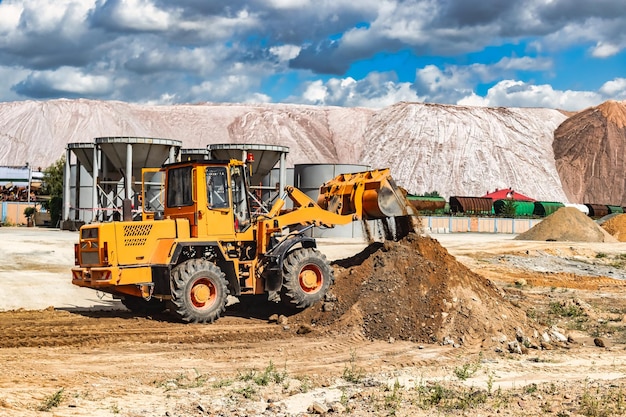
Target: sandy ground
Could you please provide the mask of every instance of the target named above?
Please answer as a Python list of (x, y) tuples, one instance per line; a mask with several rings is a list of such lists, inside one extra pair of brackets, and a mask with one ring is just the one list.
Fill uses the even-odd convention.
[[(119, 302), (90, 290), (72, 287), (70, 275), (76, 232), (43, 229), (1, 227), (0, 232), (0, 416), (234, 416), (273, 415), (292, 416), (326, 412), (330, 415), (514, 415), (596, 416), (626, 415), (624, 388), (626, 380), (626, 290), (623, 265), (626, 243), (525, 242), (512, 240), (512, 235), (470, 234), (432, 235), (459, 261), (496, 284), (508, 298), (539, 323), (569, 337), (569, 341), (517, 354), (501, 348), (470, 346), (455, 348), (449, 345), (369, 340), (356, 332), (299, 334), (288, 318), (279, 325), (262, 313), (235, 307), (213, 325), (185, 325), (163, 317), (135, 317), (124, 309)], [(320, 240), (320, 249), (332, 259), (341, 259), (362, 250), (364, 242)]]

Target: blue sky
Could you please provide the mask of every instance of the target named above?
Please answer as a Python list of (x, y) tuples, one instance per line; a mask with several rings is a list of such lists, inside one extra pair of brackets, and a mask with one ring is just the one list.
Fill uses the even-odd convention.
[(64, 98), (84, 98), (154, 104), (214, 102), (249, 103), (267, 102), (380, 108), (401, 101), (411, 101), (461, 105), (543, 107), (578, 110), (609, 100), (626, 100), (626, 8), (625, 0), (482, 0), (478, 2), (466, 0), (196, 0), (0, 0), (0, 102)]

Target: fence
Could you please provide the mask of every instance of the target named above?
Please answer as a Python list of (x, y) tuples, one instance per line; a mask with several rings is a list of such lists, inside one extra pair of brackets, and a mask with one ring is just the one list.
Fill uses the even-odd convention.
[(448, 233), (471, 232), (494, 233), (503, 233), (516, 234), (523, 233), (541, 222), (542, 218), (517, 218), (475, 217), (437, 216), (421, 216), (422, 227), (432, 233)]
[[(31, 202), (18, 202), (0, 201), (0, 224), (19, 225), (27, 225), (27, 219), (24, 215), (24, 209), (27, 207), (34, 207), (40, 210), (41, 208), (38, 204)], [(49, 222), (49, 213), (36, 212), (35, 217), (35, 224), (43, 226), (47, 222)]]
[[(468, 232), (491, 233), (500, 233), (517, 234), (525, 232), (543, 220), (539, 218), (520, 218), (472, 217), (442, 216), (420, 216), (422, 227), (431, 233), (455, 233)], [(0, 203), (0, 222), (4, 224), (27, 225), (27, 220), (23, 213), (26, 207), (35, 207), (35, 203), (17, 202), (8, 202), (4, 201)], [(48, 213), (43, 213), (37, 212), (35, 219), (35, 225), (45, 225), (49, 220)]]

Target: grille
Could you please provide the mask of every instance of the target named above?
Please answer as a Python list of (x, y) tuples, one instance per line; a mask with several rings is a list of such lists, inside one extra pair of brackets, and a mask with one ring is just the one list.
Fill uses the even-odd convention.
[(100, 262), (99, 257), (99, 253), (97, 252), (82, 252), (81, 257), (82, 260), (82, 264), (87, 265), (98, 265)]
[(147, 240), (147, 237), (150, 233), (152, 228), (152, 224), (139, 224), (135, 225), (124, 225), (124, 246), (144, 246)]

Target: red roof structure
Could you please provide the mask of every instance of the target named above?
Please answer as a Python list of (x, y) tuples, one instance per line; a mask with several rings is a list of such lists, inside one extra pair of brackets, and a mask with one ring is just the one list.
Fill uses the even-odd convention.
[(493, 192), (487, 194), (482, 197), (493, 198), (493, 201), (505, 199), (512, 199), (518, 201), (529, 201), (534, 202), (536, 200), (524, 195), (517, 192), (510, 188), (505, 189), (497, 189)]

